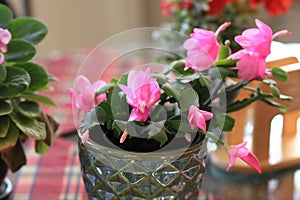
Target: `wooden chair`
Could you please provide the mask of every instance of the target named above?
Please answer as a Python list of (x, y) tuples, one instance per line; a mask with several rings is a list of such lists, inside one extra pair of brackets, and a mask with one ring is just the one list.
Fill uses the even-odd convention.
[[(288, 72), (288, 82), (283, 83), (279, 82), (277, 86), (282, 93), (293, 97), (293, 102), (284, 102), (289, 111), (282, 113), (276, 108), (259, 101), (237, 112), (231, 114), (236, 120), (236, 124), (234, 128), (231, 132), (225, 133), (225, 143), (231, 145), (239, 144), (245, 140), (248, 141), (247, 145), (252, 152), (257, 156), (260, 161), (263, 172), (270, 172), (300, 165), (300, 136), (297, 132), (297, 121), (300, 115), (300, 64), (295, 56), (283, 59), (273, 61), (267, 63), (267, 67), (270, 68), (277, 66)], [(224, 148), (220, 147), (210, 155), (211, 162), (220, 169), (225, 169), (228, 164), (228, 156)], [(256, 173), (254, 170), (238, 159), (235, 164), (230, 170), (233, 172), (249, 174)], [(247, 94), (243, 92), (239, 95), (242, 97)]]

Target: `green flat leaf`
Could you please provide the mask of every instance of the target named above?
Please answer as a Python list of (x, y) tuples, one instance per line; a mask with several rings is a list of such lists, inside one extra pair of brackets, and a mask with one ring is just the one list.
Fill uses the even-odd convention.
[(235, 119), (230, 116), (226, 114), (220, 114), (216, 116), (217, 120), (219, 125), (222, 126), (222, 131), (228, 132), (232, 130), (234, 126), (235, 122)]
[(168, 137), (165, 131), (161, 130), (161, 131), (153, 135), (149, 135), (148, 139), (154, 139), (158, 141), (159, 143), (160, 141), (160, 147), (164, 145), (168, 140)]
[(273, 69), (272, 67), (272, 73), (273, 77), (280, 81), (285, 82), (288, 80), (288, 75), (285, 71), (278, 67), (274, 67)]
[(279, 98), (280, 98), (280, 92), (278, 88), (274, 85), (270, 85), (270, 88), (274, 97)]
[(97, 92), (96, 91), (96, 96), (106, 93), (107, 91), (114, 87), (114, 85), (112, 84), (106, 84), (102, 86), (101, 86)]
[(48, 31), (47, 27), (41, 22), (35, 19), (22, 17), (23, 18), (19, 18), (12, 20), (11, 25), (9, 29), (14, 36), (14, 38), (21, 39), (29, 42), (35, 45), (37, 44), (44, 39)]
[(11, 11), (7, 6), (0, 4), (0, 27), (2, 28), (6, 28), (10, 25), (12, 18), (13, 20), (13, 15)]
[(30, 83), (30, 77), (28, 73), (24, 70), (20, 68), (12, 67), (7, 67), (7, 74), (6, 78), (4, 82), (0, 83), (0, 97), (4, 98), (8, 98), (16, 96), (25, 91), (29, 87)]
[(5, 59), (6, 61), (15, 62), (25, 62), (31, 59), (35, 55), (36, 51), (35, 47), (30, 43), (26, 41), (22, 40), (13, 39), (8, 45), (8, 49), (7, 53), (3, 54), (5, 55)]
[(46, 128), (44, 123), (40, 122), (36, 119), (25, 117), (19, 113), (15, 112), (13, 112), (10, 116), (12, 120), (21, 131), (28, 136), (33, 138), (37, 140), (45, 140), (46, 136)]
[(278, 67), (274, 67), (273, 69), (272, 67), (272, 73), (273, 77), (280, 81), (285, 82), (288, 80), (288, 74), (282, 69)]
[(133, 123), (135, 122), (130, 121), (129, 123), (129, 121), (115, 120), (114, 119), (114, 124), (117, 125), (120, 130), (123, 131), (126, 129), (129, 135), (133, 137), (137, 137), (139, 132), (135, 129), (139, 127)]
[(176, 60), (178, 61), (174, 61), (170, 64), (170, 68), (171, 68), (173, 73), (178, 76), (186, 76), (193, 75), (195, 73), (193, 69), (190, 68), (186, 70), (184, 70), (185, 66), (185, 60)]
[(114, 87), (110, 100), (111, 104), (111, 111), (113, 114), (113, 118), (116, 120), (127, 121), (129, 118), (130, 111), (129, 110), (129, 106), (126, 99), (126, 95), (123, 92), (122, 93), (120, 88), (116, 86), (117, 87)]
[(27, 63), (18, 64), (13, 66), (21, 68), (27, 71), (30, 76), (31, 80), (29, 87), (27, 91), (28, 92), (33, 92), (43, 88), (43, 87), (47, 86), (48, 82), (48, 75), (44, 68), (40, 66), (37, 64), (29, 62), (25, 62)]
[(0, 139), (5, 138), (7, 135), (10, 125), (11, 121), (10, 122), (10, 117), (7, 115), (3, 116), (0, 116)]
[(122, 75), (118, 81), (117, 84), (120, 84), (127, 85), (127, 83), (128, 73), (126, 73)]
[(57, 106), (53, 100), (46, 96), (37, 94), (29, 93), (23, 93), (23, 94), (19, 96), (23, 97), (24, 97), (24, 98), (29, 100), (41, 102), (43, 104), (47, 106), (50, 106), (57, 107)]
[(96, 113), (96, 109), (94, 108), (89, 112), (85, 114), (85, 115), (82, 121), (82, 125), (80, 127), (81, 133), (83, 133), (95, 126), (99, 125), (104, 123), (104, 118), (103, 116), (103, 121), (98, 121), (98, 119), (97, 115), (105, 115), (105, 111), (100, 107), (97, 111), (99, 113)]
[(1, 138), (0, 141), (0, 152), (2, 152), (7, 151), (15, 146), (18, 140), (19, 136), (19, 131), (17, 127), (12, 123), (11, 123), (5, 138)]
[(14, 108), (20, 113), (24, 116), (30, 118), (35, 118), (39, 117), (41, 113), (41, 109), (38, 103), (31, 101), (19, 101), (14, 103)]
[(159, 85), (163, 85), (164, 84), (168, 81), (168, 77), (166, 75), (159, 73), (154, 73), (150, 76), (153, 78), (155, 78)]
[(5, 79), (7, 74), (6, 69), (6, 67), (2, 65), (0, 65), (0, 83), (2, 83)]
[(221, 45), (221, 47), (218, 54), (218, 60), (222, 60), (227, 58), (231, 53), (231, 49), (227, 46), (225, 45)]
[(42, 140), (36, 140), (35, 143), (35, 149), (36, 153), (41, 154), (42, 154), (46, 153), (49, 149), (50, 147)]
[(4, 101), (5, 100), (0, 100), (0, 116), (1, 116), (9, 114), (13, 111), (13, 107), (10, 102)]
[(227, 59), (223, 59), (215, 62), (212, 64), (218, 67), (222, 67), (227, 68), (235, 67), (236, 65), (237, 60), (230, 59), (229, 58)]
[(198, 98), (199, 100), (199, 98), (197, 94), (193, 88), (188, 84), (184, 84), (177, 81), (174, 82), (165, 84), (164, 84), (162, 88), (166, 93), (166, 94), (175, 98), (178, 102), (182, 112), (184, 112), (188, 110), (191, 105), (199, 106)]

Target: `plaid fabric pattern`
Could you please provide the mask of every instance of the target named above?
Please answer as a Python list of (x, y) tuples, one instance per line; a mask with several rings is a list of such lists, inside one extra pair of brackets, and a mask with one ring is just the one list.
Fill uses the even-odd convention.
[(34, 150), (34, 142), (30, 141), (26, 145), (27, 165), (21, 168), (14, 176), (14, 184), (13, 199), (20, 200), (53, 200), (57, 199), (66, 200), (82, 200), (87, 199), (85, 192), (84, 185), (81, 177), (80, 164), (77, 149), (77, 145), (73, 142), (60, 137), (57, 137), (49, 152), (42, 156), (36, 154)]

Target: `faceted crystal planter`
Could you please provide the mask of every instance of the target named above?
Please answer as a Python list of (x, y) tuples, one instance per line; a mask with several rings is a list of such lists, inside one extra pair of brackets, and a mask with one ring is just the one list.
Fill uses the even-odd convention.
[(199, 193), (201, 181), (205, 171), (207, 151), (207, 140), (188, 148), (183, 152), (176, 150), (167, 152), (139, 153), (130, 152), (122, 150), (114, 149), (88, 142), (83, 145), (79, 138), (79, 155), (81, 163), (82, 174), (87, 194), (90, 199), (113, 200), (140, 200), (145, 199), (154, 200), (173, 200), (196, 199)]

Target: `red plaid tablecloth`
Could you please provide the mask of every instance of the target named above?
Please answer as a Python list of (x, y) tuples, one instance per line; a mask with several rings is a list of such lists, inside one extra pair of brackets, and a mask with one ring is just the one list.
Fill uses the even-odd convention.
[(13, 184), (14, 188), (12, 196), (12, 199), (21, 200), (54, 200), (58, 199), (71, 200), (80, 200), (87, 199), (85, 192), (84, 185), (81, 176), (79, 159), (77, 151), (77, 145), (73, 142), (60, 137), (57, 137), (49, 152), (42, 156), (36, 154), (34, 150), (34, 142), (30, 141), (26, 145), (27, 165), (21, 168), (18, 172), (13, 175)]

